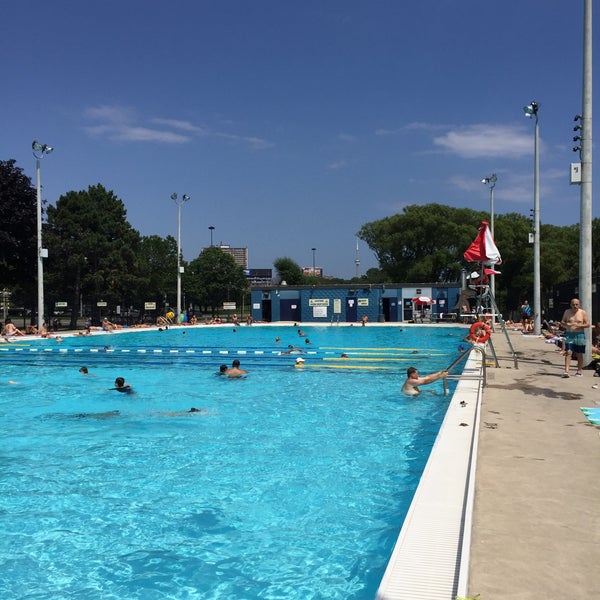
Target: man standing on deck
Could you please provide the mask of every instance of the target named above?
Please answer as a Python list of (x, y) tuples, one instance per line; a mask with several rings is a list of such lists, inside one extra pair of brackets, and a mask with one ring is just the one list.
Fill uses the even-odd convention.
[(562, 377), (569, 378), (569, 368), (573, 353), (575, 353), (577, 358), (577, 367), (576, 376), (582, 376), (583, 364), (584, 356), (586, 348), (585, 329), (591, 325), (587, 312), (581, 309), (579, 299), (575, 298), (571, 300), (569, 309), (565, 310), (561, 322), (561, 326), (565, 328), (565, 371)]

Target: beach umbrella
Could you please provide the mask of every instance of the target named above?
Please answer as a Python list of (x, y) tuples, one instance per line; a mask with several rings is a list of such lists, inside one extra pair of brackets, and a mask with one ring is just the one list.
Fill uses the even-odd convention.
[(430, 305), (437, 304), (435, 300), (427, 296), (420, 296), (412, 299), (412, 303), (418, 305)]
[(477, 237), (475, 239), (464, 253), (464, 257), (466, 261), (492, 265), (497, 265), (502, 263), (501, 256), (492, 236), (487, 222), (482, 221)]

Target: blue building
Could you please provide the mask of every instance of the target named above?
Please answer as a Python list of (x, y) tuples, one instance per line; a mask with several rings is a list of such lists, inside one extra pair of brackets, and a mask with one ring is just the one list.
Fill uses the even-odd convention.
[[(441, 284), (336, 284), (328, 286), (257, 285), (251, 287), (251, 314), (254, 321), (272, 322), (283, 321), (318, 323), (329, 323), (336, 322), (359, 323), (365, 316), (372, 322), (405, 322), (424, 317), (433, 320), (454, 320), (459, 311), (457, 305), (461, 289), (459, 283)], [(416, 307), (412, 302), (415, 297), (427, 297), (434, 300), (435, 304)], [(417, 307), (417, 314), (412, 314)]]

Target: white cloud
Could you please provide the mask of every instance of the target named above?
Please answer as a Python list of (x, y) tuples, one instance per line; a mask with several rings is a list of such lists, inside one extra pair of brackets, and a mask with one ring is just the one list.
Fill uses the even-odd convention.
[(401, 132), (403, 130), (399, 129), (390, 129), (380, 128), (374, 131), (376, 136), (382, 136), (395, 135)]
[(331, 170), (337, 170), (345, 168), (347, 164), (346, 160), (339, 160), (334, 162), (327, 165), (327, 168)]
[(437, 124), (421, 122), (412, 122), (398, 128), (380, 128), (374, 131), (376, 136), (389, 136), (398, 135), (410, 131), (416, 131), (414, 130), (432, 132), (441, 131), (449, 129), (448, 125)]
[(89, 107), (83, 112), (86, 118), (95, 121), (99, 121), (97, 125), (84, 126), (84, 130), (90, 135), (96, 137), (104, 137), (110, 140), (119, 141), (150, 141), (171, 144), (179, 144), (191, 142), (194, 138), (202, 136), (227, 139), (234, 142), (246, 144), (255, 149), (265, 149), (273, 146), (273, 143), (261, 138), (234, 134), (206, 129), (186, 120), (156, 117), (148, 120), (149, 127), (145, 123), (140, 123), (135, 111), (121, 106), (102, 105), (94, 107)]
[(477, 124), (461, 126), (420, 122), (411, 122), (399, 128), (382, 128), (375, 130), (375, 136), (395, 136), (414, 131), (429, 133), (433, 136), (432, 140), (435, 147), (442, 151), (456, 155), (462, 158), (482, 158), (499, 157), (513, 159), (533, 155), (533, 136), (531, 132), (521, 127), (491, 124)]
[(174, 119), (158, 118), (154, 118), (151, 122), (158, 125), (162, 125), (189, 132), (201, 134), (205, 134), (206, 132), (203, 128), (195, 125), (187, 121), (180, 120)]
[(102, 106), (88, 107), (84, 112), (85, 116), (91, 119), (104, 121), (116, 125), (120, 123), (129, 123), (134, 117), (132, 111), (121, 106), (101, 105)]
[(213, 135), (216, 137), (227, 139), (236, 142), (241, 142), (246, 143), (256, 149), (264, 149), (272, 147), (274, 144), (266, 140), (260, 138), (243, 136), (232, 134), (227, 133), (215, 132)]
[(190, 141), (190, 137), (167, 131), (152, 129), (144, 127), (123, 127), (113, 133), (111, 139), (122, 141), (152, 141), (168, 143), (184, 143)]
[(110, 140), (117, 141), (149, 141), (173, 144), (186, 143), (192, 139), (188, 136), (166, 129), (162, 129), (140, 126), (136, 125), (136, 115), (131, 109), (119, 106), (102, 105), (87, 108), (84, 113), (87, 118), (101, 122), (97, 125), (84, 127), (87, 133), (95, 137), (105, 137)]
[(530, 132), (526, 132), (520, 128), (510, 126), (477, 124), (454, 129), (434, 138), (433, 143), (451, 153), (464, 158), (479, 158), (500, 157), (517, 158), (531, 155), (533, 151), (533, 137)]

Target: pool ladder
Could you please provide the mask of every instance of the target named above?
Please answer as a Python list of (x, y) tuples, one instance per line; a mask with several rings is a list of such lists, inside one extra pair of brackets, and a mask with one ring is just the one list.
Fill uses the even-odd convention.
[[(477, 375), (473, 375), (467, 376), (463, 374), (453, 376), (449, 375), (443, 380), (444, 394), (447, 396), (449, 392), (447, 380), (449, 376), (452, 380), (463, 380), (467, 379), (480, 380), (482, 381), (482, 387), (486, 388), (487, 382), (487, 357), (485, 347), (478, 345), (473, 345), (471, 349), (478, 351), (481, 355), (481, 361), (482, 367), (480, 373)], [(462, 353), (444, 370), (449, 371), (460, 362), (470, 356), (470, 350)]]

